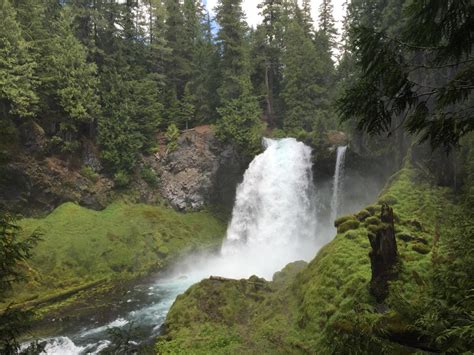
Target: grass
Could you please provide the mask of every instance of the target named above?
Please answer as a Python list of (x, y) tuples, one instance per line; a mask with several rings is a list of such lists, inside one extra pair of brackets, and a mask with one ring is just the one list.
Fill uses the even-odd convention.
[(194, 250), (215, 246), (220, 243), (225, 232), (225, 224), (208, 212), (182, 214), (168, 208), (139, 204), (129, 204), (122, 202), (112, 204), (102, 211), (95, 211), (84, 208), (72, 203), (64, 203), (45, 218), (20, 220), (20, 224), (25, 235), (36, 230), (42, 233), (42, 240), (35, 249), (33, 258), (24, 266), (30, 275), (29, 282), (17, 287), (9, 300), (17, 303), (36, 302), (55, 298), (98, 281), (132, 278), (161, 269), (179, 256)]
[[(417, 319), (424, 308), (423, 303), (429, 293), (428, 285), (433, 272), (433, 257), (432, 252), (435, 234), (449, 228), (451, 222), (447, 215), (460, 209), (453, 203), (448, 189), (435, 187), (424, 181), (416, 170), (407, 167), (394, 176), (390, 184), (381, 194), (377, 205), (370, 206), (353, 216), (346, 216), (337, 221), (338, 233), (334, 240), (322, 248), (314, 260), (282, 279), (275, 275), (274, 282), (265, 282), (263, 288), (251, 293), (244, 280), (220, 283), (210, 280), (206, 280), (194, 286), (174, 303), (166, 322), (168, 332), (157, 341), (157, 352), (165, 354), (184, 353), (188, 354), (221, 353), (231, 354), (244, 353), (336, 353), (347, 354), (370, 353), (412, 353), (417, 346), (428, 346), (423, 333), (417, 326)], [(397, 244), (399, 253), (398, 279), (390, 283), (390, 294), (384, 305), (378, 305), (369, 292), (368, 286), (371, 276), (368, 233), (379, 224), (380, 205), (383, 201), (390, 203), (396, 215)]]

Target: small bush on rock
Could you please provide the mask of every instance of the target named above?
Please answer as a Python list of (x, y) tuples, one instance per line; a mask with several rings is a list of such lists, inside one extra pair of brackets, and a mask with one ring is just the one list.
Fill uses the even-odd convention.
[(127, 173), (123, 171), (118, 171), (114, 176), (115, 187), (122, 188), (128, 186), (130, 182), (130, 177)]

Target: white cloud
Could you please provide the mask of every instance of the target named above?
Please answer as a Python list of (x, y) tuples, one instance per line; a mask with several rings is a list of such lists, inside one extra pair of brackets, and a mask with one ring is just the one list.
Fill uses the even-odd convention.
[[(243, 0), (243, 9), (245, 13), (247, 18), (247, 22), (250, 26), (254, 27), (260, 23), (261, 19), (257, 6), (260, 1), (250, 0)], [(334, 15), (339, 31), (342, 27), (342, 20), (344, 16), (344, 10), (343, 6), (344, 0), (333, 0), (334, 11)], [(315, 26), (317, 26), (318, 19), (319, 13), (319, 7), (322, 1), (323, 0), (311, 0), (312, 10), (312, 16), (315, 22)], [(212, 12), (217, 3), (217, 0), (207, 0), (208, 8)]]

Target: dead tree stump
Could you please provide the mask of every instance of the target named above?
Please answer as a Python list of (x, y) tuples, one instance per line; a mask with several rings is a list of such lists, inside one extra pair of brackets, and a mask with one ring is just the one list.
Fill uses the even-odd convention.
[(383, 204), (381, 210), (381, 224), (375, 233), (369, 233), (369, 239), (372, 249), (369, 255), (371, 261), (372, 277), (370, 283), (370, 291), (379, 303), (384, 301), (388, 295), (388, 282), (396, 277), (396, 273), (395, 266), (397, 262), (398, 254), (395, 234), (393, 209), (386, 204)]

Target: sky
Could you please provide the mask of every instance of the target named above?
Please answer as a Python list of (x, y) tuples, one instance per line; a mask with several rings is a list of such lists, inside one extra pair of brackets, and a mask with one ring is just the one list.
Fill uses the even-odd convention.
[[(247, 23), (252, 27), (254, 27), (262, 21), (259, 15), (259, 11), (257, 8), (258, 3), (260, 3), (260, 0), (243, 0), (243, 9), (246, 14), (247, 18)], [(340, 34), (342, 25), (342, 20), (344, 16), (344, 10), (343, 6), (344, 0), (332, 0), (333, 5), (334, 9), (334, 16), (337, 23), (337, 27)], [(322, 1), (323, 0), (311, 0), (312, 10), (312, 16), (316, 26), (317, 27), (319, 7)], [(215, 6), (216, 6), (217, 0), (207, 0), (207, 6), (211, 13)]]

